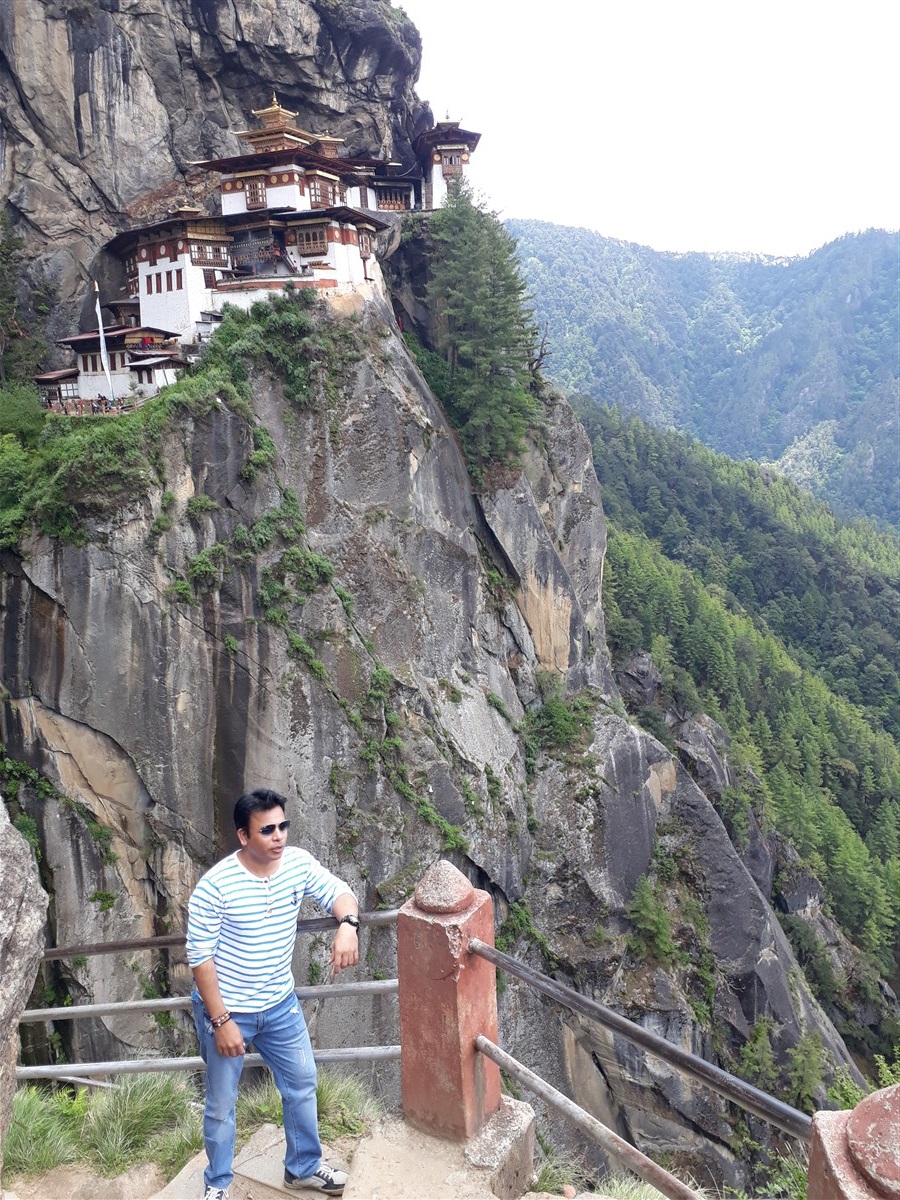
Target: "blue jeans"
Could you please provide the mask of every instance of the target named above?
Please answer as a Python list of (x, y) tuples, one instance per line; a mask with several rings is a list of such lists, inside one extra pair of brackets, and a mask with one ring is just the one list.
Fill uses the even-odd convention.
[[(231, 1013), (247, 1043), (251, 1042), (271, 1070), (283, 1101), (284, 1126), (287, 1148), (284, 1167), (294, 1176), (307, 1177), (317, 1170), (321, 1161), (321, 1147), (318, 1135), (316, 1093), (316, 1070), (307, 1027), (297, 997), (290, 996), (265, 1012)], [(202, 1057), (207, 1066), (204, 1123), (204, 1141), (209, 1164), (204, 1174), (205, 1187), (227, 1189), (232, 1182), (236, 1127), (235, 1106), (244, 1057), (228, 1057), (218, 1054), (209, 1015), (195, 989), (192, 995), (193, 1011)]]

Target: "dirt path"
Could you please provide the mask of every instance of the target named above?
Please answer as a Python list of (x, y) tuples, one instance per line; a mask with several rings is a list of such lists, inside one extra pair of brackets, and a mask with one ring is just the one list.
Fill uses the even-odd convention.
[(61, 1166), (42, 1175), (26, 1179), (16, 1178), (2, 1196), (14, 1195), (19, 1200), (148, 1200), (165, 1184), (165, 1178), (156, 1166), (147, 1164), (135, 1167), (114, 1179), (105, 1179), (80, 1166)]

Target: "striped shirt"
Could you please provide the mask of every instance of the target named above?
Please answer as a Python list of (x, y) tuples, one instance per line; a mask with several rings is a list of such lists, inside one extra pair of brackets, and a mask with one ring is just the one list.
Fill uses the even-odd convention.
[(213, 958), (224, 1006), (234, 1012), (261, 1012), (281, 1002), (295, 988), (291, 968), (300, 902), (309, 895), (330, 912), (336, 898), (352, 889), (299, 847), (286, 847), (276, 872), (263, 878), (253, 874), (242, 865), (235, 852), (219, 862), (202, 876), (188, 902), (187, 955), (191, 968)]

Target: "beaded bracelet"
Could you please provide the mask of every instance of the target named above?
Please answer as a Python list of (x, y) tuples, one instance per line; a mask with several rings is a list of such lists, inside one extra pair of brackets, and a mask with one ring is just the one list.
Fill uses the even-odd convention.
[(215, 1018), (211, 1018), (210, 1024), (215, 1032), (233, 1018), (227, 1010)]

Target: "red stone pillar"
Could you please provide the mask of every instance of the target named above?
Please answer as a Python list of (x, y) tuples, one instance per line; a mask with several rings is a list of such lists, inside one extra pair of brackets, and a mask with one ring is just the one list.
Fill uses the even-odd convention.
[(900, 1200), (900, 1085), (895, 1085), (866, 1096), (853, 1111), (819, 1112), (813, 1118), (807, 1195), (809, 1200)]
[(468, 942), (473, 936), (493, 946), (493, 907), (488, 893), (476, 889), (451, 863), (442, 860), (430, 868), (418, 885), (413, 897), (401, 908), (398, 920), (398, 955), (402, 1100), (405, 1119), (420, 1129), (451, 1140), (465, 1140), (476, 1134), (500, 1104), (499, 1068), (476, 1051), (473, 1040), (479, 1033), (497, 1041), (496, 972), (492, 964), (468, 952)]

